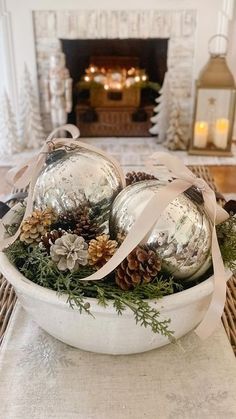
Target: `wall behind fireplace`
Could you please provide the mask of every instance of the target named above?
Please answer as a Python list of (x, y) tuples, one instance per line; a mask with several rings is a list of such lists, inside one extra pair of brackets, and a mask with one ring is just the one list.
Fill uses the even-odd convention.
[[(220, 32), (230, 36), (229, 58), (233, 72), (236, 76), (236, 45), (234, 41), (235, 37), (235, 25), (231, 19), (235, 19), (235, 4), (234, 0), (164, 0), (134, 0), (120, 0), (119, 2), (110, 0), (88, 0), (79, 2), (76, 0), (34, 0), (25, 0), (21, 2), (17, 0), (0, 0), (0, 31), (1, 61), (0, 94), (5, 86), (14, 101), (14, 107), (17, 108), (17, 97), (19, 93), (20, 80), (25, 62), (27, 64), (35, 82), (37, 79), (37, 73), (35, 43), (33, 27), (33, 16), (32, 11), (44, 11), (55, 10), (59, 11), (68, 10), (76, 10), (79, 8), (92, 11), (97, 9), (104, 10), (153, 10), (180, 11), (195, 10), (197, 15), (197, 22), (194, 52), (193, 81), (198, 74), (200, 69), (206, 61), (208, 56), (207, 45), (207, 41), (211, 35)], [(46, 37), (43, 41), (47, 43)]]

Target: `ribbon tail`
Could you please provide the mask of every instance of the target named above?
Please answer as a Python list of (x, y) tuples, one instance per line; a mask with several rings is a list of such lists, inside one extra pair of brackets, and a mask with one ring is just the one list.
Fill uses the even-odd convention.
[(225, 270), (218, 242), (217, 237), (215, 226), (214, 225), (212, 233), (212, 255), (214, 274), (214, 289), (212, 299), (209, 306), (204, 318), (200, 324), (195, 330), (195, 333), (202, 339), (206, 339), (213, 333), (220, 323), (221, 318), (224, 308), (226, 296), (226, 284), (231, 274), (227, 274)]
[[(41, 170), (45, 160), (45, 155), (40, 155), (37, 162), (36, 167), (34, 167), (34, 171), (30, 180), (29, 192), (27, 202), (26, 208), (23, 219), (22, 220), (17, 231), (16, 232), (13, 236), (1, 239), (5, 236), (4, 235), (5, 229), (3, 224), (1, 221), (1, 225), (0, 234), (1, 234), (0, 241), (0, 251), (12, 244), (17, 239), (20, 234), (21, 228), (21, 226), (24, 220), (31, 214), (33, 206), (33, 190), (39, 174)], [(4, 233), (3, 231), (4, 228)]]
[(217, 225), (225, 221), (229, 218), (229, 215), (226, 210), (225, 210), (221, 207), (219, 206), (221, 205), (217, 205), (216, 212), (216, 225)]
[(9, 170), (6, 177), (7, 181), (16, 188), (18, 188), (22, 189), (27, 187), (30, 182), (32, 174), (34, 170), (35, 164), (36, 164), (38, 159), (38, 154), (30, 159), (26, 160), (21, 166), (17, 166)]

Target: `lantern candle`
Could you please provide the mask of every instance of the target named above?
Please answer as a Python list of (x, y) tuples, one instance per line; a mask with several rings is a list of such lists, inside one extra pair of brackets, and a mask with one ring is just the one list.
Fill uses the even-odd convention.
[(217, 119), (215, 126), (214, 141), (214, 143), (217, 148), (226, 149), (227, 147), (228, 140), (229, 120), (224, 118), (220, 118), (222, 119)]
[(200, 121), (195, 123), (194, 132), (194, 146), (198, 148), (205, 148), (207, 144), (208, 130), (208, 123), (203, 121)]

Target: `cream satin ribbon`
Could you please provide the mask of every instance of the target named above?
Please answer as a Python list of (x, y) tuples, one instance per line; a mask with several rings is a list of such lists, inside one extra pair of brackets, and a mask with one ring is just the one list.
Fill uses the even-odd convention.
[(164, 164), (167, 168), (177, 179), (173, 181), (177, 188), (179, 179), (182, 179), (188, 183), (188, 187), (193, 186), (197, 187), (202, 192), (205, 210), (209, 217), (212, 223), (212, 249), (211, 247), (214, 276), (214, 287), (212, 299), (203, 320), (195, 330), (195, 332), (200, 338), (204, 339), (210, 336), (216, 328), (220, 321), (224, 308), (226, 296), (226, 284), (229, 277), (228, 273), (226, 273), (219, 246), (215, 226), (224, 221), (229, 217), (228, 213), (221, 207), (217, 203), (215, 193), (210, 187), (205, 180), (197, 177), (177, 158), (166, 153), (154, 153), (146, 165), (152, 169), (155, 174), (155, 164)]
[[(199, 337), (204, 338), (208, 337), (216, 328), (220, 320), (224, 307), (226, 292), (226, 282), (228, 278), (225, 271), (217, 239), (215, 225), (222, 222), (228, 218), (228, 213), (219, 206), (217, 204), (214, 192), (204, 180), (195, 176), (179, 159), (167, 153), (155, 153), (146, 164), (155, 174), (155, 164), (165, 165), (169, 169), (176, 179), (159, 190), (155, 194), (147, 203), (144, 209), (131, 228), (128, 235), (112, 257), (103, 267), (93, 274), (80, 280), (101, 280), (115, 269), (139, 243), (141, 243), (150, 232), (164, 210), (171, 202), (187, 189), (193, 185), (200, 189), (203, 195), (205, 209), (212, 222), (212, 256), (214, 272), (214, 287), (213, 296), (207, 312), (203, 320), (195, 331)], [(15, 179), (17, 187), (25, 187), (31, 178), (27, 208), (25, 218), (32, 210), (32, 201), (33, 191), (38, 175), (41, 170), (46, 158), (46, 154), (51, 150), (52, 139), (55, 132), (52, 132), (38, 157), (31, 159), (26, 168), (18, 170)], [(67, 129), (72, 135), (73, 139), (61, 139), (53, 140), (53, 146), (62, 145), (62, 146), (71, 145), (81, 146), (104, 155), (104, 153), (92, 147), (74, 140), (74, 129), (68, 129), (68, 125), (60, 129)], [(14, 241), (19, 236), (19, 230), (15, 236), (8, 239), (2, 240), (1, 245), (2, 249)], [(124, 184), (124, 179), (122, 171), (116, 162), (106, 155), (115, 165), (120, 174)]]

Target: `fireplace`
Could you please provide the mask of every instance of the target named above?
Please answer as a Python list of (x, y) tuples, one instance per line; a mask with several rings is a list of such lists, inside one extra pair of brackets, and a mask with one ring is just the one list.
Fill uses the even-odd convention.
[[(198, 10), (194, 1), (190, 0), (192, 7), (183, 10), (182, 5), (176, 9), (176, 4), (174, 0), (169, 4), (166, 10), (161, 9), (115, 10), (110, 9), (102, 10), (98, 9), (78, 10), (76, 2), (73, 0), (75, 8), (70, 10), (63, 10), (59, 7), (55, 10), (52, 3), (51, 10), (38, 10), (33, 12), (33, 18), (35, 38), (35, 49), (31, 50), (31, 56), (36, 58), (40, 104), (44, 127), (46, 132), (50, 132), (52, 128), (50, 114), (46, 108), (44, 94), (45, 79), (48, 75), (50, 55), (62, 48), (67, 56), (67, 64), (74, 79), (74, 86), (79, 77), (90, 64), (89, 57), (92, 53), (111, 57), (116, 48), (126, 48), (127, 41), (133, 47), (121, 53), (127, 56), (134, 56), (133, 50), (142, 42), (145, 47), (141, 48), (141, 58), (138, 51), (134, 53), (143, 60), (147, 55), (147, 43), (152, 48), (156, 48), (148, 61), (153, 66), (155, 74), (149, 74), (150, 68), (146, 69), (150, 79), (155, 76), (161, 85), (166, 68), (168, 66), (168, 88), (170, 92), (168, 104), (168, 109), (177, 101), (180, 112), (180, 120), (181, 126), (185, 133), (189, 136), (191, 126), (193, 105), (193, 83), (195, 76), (206, 60), (204, 53), (200, 54), (203, 38), (200, 24), (197, 32), (197, 16), (201, 16), (203, 23), (207, 19), (205, 9)], [(204, 37), (209, 38), (212, 33), (208, 20), (204, 26)], [(91, 51), (88, 57), (87, 48), (96, 41), (98, 42), (95, 53)], [(113, 44), (111, 52), (105, 45), (101, 51), (101, 43), (106, 40)], [(145, 113), (141, 109), (134, 118), (145, 119)], [(85, 41), (83, 48), (81, 43), (81, 53), (80, 58), (77, 50), (79, 41)], [(75, 113), (69, 116), (69, 120), (73, 122), (77, 119)], [(152, 93), (142, 90), (142, 98)], [(67, 53), (67, 46), (73, 50), (73, 54)], [(114, 113), (113, 126), (118, 126)], [(80, 71), (83, 60), (83, 57), (87, 60)], [(86, 114), (88, 120), (95, 116)], [(20, 59), (24, 56), (20, 53), (16, 56)], [(158, 65), (153, 65), (158, 57)], [(77, 103), (74, 96), (74, 109)], [(123, 135), (127, 137), (127, 129)], [(20, 39), (21, 32), (17, 35)], [(25, 61), (22, 59), (22, 67)], [(142, 123), (148, 123), (148, 119)], [(126, 3), (122, 0), (126, 7)]]
[[(73, 81), (73, 109), (67, 121), (79, 125), (82, 136), (149, 136), (150, 120), (157, 95), (157, 85), (161, 86), (167, 69), (168, 39), (158, 39), (154, 38), (144, 39), (61, 39), (61, 47), (66, 56), (66, 62)], [(103, 80), (108, 74), (122, 77), (123, 84), (117, 82), (115, 86), (103, 85), (95, 83), (96, 89), (92, 83), (81, 83), (85, 80), (90, 81), (91, 77), (91, 71), (103, 72)], [(135, 81), (133, 85), (127, 87), (125, 83), (131, 80)], [(131, 75), (133, 71), (133, 79)]]

